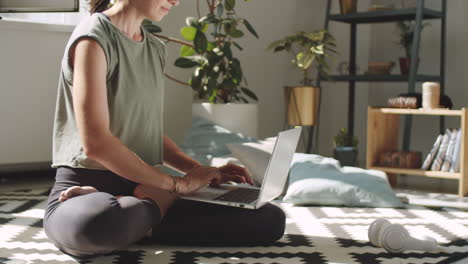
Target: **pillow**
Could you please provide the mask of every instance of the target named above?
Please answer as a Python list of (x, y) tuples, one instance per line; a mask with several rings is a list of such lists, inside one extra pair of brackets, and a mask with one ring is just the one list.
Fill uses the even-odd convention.
[(245, 167), (240, 160), (230, 154), (227, 155), (218, 157), (213, 157), (210, 161), (209, 166), (218, 167), (231, 163), (239, 165)]
[(293, 160), (289, 176), (289, 186), (283, 201), (301, 205), (307, 205), (311, 204), (332, 206), (373, 207), (403, 207), (402, 203), (396, 196), (389, 184), (385, 173), (381, 171), (364, 169), (355, 167), (341, 167), (337, 160), (316, 155), (296, 153)]
[(187, 154), (204, 165), (209, 165), (212, 158), (230, 154), (230, 152), (226, 146), (229, 143), (257, 142), (257, 139), (245, 136), (240, 133), (234, 133), (227, 129), (217, 125), (211, 121), (205, 119), (198, 116), (194, 116), (190, 127), (180, 147)]
[(272, 137), (257, 142), (253, 142), (238, 144), (227, 144), (227, 147), (232, 153), (248, 170), (251, 174), (254, 181), (257, 186), (261, 185), (263, 181), (263, 177), (268, 165), (269, 160), (273, 151), (274, 146), (276, 142), (277, 137)]

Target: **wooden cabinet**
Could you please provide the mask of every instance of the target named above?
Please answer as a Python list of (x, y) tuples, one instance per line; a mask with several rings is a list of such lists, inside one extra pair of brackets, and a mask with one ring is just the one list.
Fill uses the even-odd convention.
[[(459, 196), (468, 196), (468, 157), (467, 153), (468, 149), (467, 128), (468, 128), (467, 115), (467, 107), (460, 110), (436, 109), (406, 109), (384, 108), (368, 107), (366, 167), (369, 169), (374, 169), (386, 172), (389, 176), (389, 180), (392, 185), (396, 185), (396, 174), (401, 174), (450, 179), (454, 179), (458, 180), (459, 184), (458, 192)], [(460, 117), (460, 126), (462, 130), (460, 157), (460, 173), (455, 173), (417, 169), (408, 169), (385, 167), (379, 166), (379, 157), (381, 153), (389, 151), (399, 151), (399, 120), (401, 115), (452, 116), (456, 116)], [(423, 154), (423, 161), (425, 157)], [(431, 142), (431, 148), (433, 143)]]

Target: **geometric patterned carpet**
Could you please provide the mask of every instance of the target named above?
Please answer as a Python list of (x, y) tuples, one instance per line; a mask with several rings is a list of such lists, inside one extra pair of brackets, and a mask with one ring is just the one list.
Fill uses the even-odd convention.
[[(317, 207), (297, 207), (283, 203), (279, 204), (287, 214), (287, 234), (273, 246), (261, 247), (216, 248), (212, 247), (176, 247), (172, 246), (136, 244), (126, 249), (96, 258), (83, 260), (75, 259), (59, 251), (47, 239), (42, 229), (42, 220), (48, 191), (24, 189), (0, 193), (0, 264), (29, 264), (46, 263), (50, 264), (87, 263), (106, 263), (127, 264), (140, 263), (175, 264), (275, 264), (297, 264), (310, 263), (316, 264), (325, 263), (368, 264), (451, 263), (468, 257), (468, 212), (452, 209), (431, 209), (420, 206), (412, 206), (406, 209), (367, 208)], [(412, 251), (397, 254), (391, 254), (380, 248), (373, 247), (368, 241), (367, 232), (369, 224), (377, 218), (385, 218), (395, 223), (403, 224), (413, 236), (424, 235), (435, 237), (444, 248), (444, 252), (429, 253)]]

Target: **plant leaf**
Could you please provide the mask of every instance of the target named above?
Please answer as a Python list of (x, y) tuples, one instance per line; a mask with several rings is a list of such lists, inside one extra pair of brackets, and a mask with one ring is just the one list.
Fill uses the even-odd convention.
[(258, 101), (258, 98), (254, 92), (249, 89), (245, 87), (241, 87), (241, 89), (245, 94), (251, 98), (256, 101)]
[(231, 47), (229, 42), (226, 42), (223, 48), (223, 51), (226, 57), (230, 60), (232, 59), (232, 52)]
[(192, 75), (191, 79), (190, 79), (189, 83), (193, 90), (200, 92), (202, 92), (200, 88), (202, 76), (198, 76)]
[(186, 40), (189, 41), (193, 41), (195, 38), (197, 31), (198, 30), (194, 27), (188, 26), (186, 27), (182, 27), (180, 31), (181, 36)]
[(152, 24), (143, 24), (143, 27), (149, 32), (153, 34), (155, 33), (159, 33), (162, 32), (162, 29), (158, 26), (154, 24), (150, 23)]
[(207, 51), (211, 51), (216, 47), (216, 43), (210, 42), (208, 42), (208, 44)]
[(257, 33), (250, 23), (245, 19), (244, 18), (243, 22), (246, 27), (250, 33), (256, 37), (258, 40), (259, 38), (259, 37)]
[(199, 63), (198, 62), (188, 58), (184, 57), (180, 57), (178, 58), (177, 58), (174, 64), (176, 66), (182, 68), (191, 68), (199, 65)]
[(197, 28), (201, 25), (200, 24), (196, 18), (194, 17), (187, 17), (186, 20), (186, 25), (189, 26)]
[(316, 57), (309, 53), (300, 52), (302, 53), (297, 54), (296, 60), (297, 58), (297, 63), (296, 63), (298, 67), (304, 70), (307, 70), (311, 65), (315, 58)]
[(208, 15), (203, 17), (198, 20), (200, 24), (201, 23), (215, 23), (219, 21), (219, 20), (216, 16), (212, 14), (208, 14)]
[(237, 29), (233, 30), (230, 32), (229, 33), (230, 36), (234, 38), (240, 38), (244, 36), (244, 33), (240, 30)]
[(285, 41), (286, 40), (280, 39), (282, 40), (278, 40), (271, 42), (273, 43), (270, 43), (266, 50), (271, 50), (278, 46), (283, 46)]
[(311, 52), (315, 54), (323, 55), (324, 53), (324, 45), (322, 44), (320, 45), (312, 46), (310, 49)]
[(285, 48), (284, 46), (277, 46), (276, 48), (275, 46), (274, 52), (278, 52), (286, 49)]
[(194, 55), (196, 53), (194, 49), (191, 47), (184, 45), (180, 48), (180, 56), (182, 57), (186, 57)]
[(232, 42), (234, 45), (235, 46), (241, 51), (244, 49), (236, 42), (234, 41)]
[(196, 50), (200, 53), (202, 53), (206, 51), (208, 44), (207, 38), (203, 32), (197, 29), (194, 41), (194, 45)]
[(235, 5), (235, 0), (225, 0), (225, 7), (227, 11), (232, 11), (234, 9)]
[(235, 81), (236, 84), (238, 84), (241, 82), (243, 75), (241, 67), (240, 62), (237, 58), (235, 58), (231, 61), (230, 66), (230, 71), (231, 75)]

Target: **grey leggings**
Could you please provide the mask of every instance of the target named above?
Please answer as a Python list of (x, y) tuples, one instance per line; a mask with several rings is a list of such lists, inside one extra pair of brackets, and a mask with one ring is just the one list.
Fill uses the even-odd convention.
[[(108, 171), (95, 170), (61, 167), (57, 169), (56, 181), (51, 191), (44, 219), (44, 229), (48, 237), (59, 249), (68, 254), (79, 257), (87, 257), (107, 253), (124, 248), (135, 242), (144, 242), (188, 246), (244, 246), (267, 245), (272, 243), (284, 235), (285, 223), (285, 215), (281, 209), (271, 204), (266, 205), (258, 210), (252, 210), (229, 207), (182, 200), (178, 200), (168, 211), (165, 217), (161, 219), (159, 207), (151, 200), (141, 200), (132, 196), (133, 190), (137, 184)], [(72, 186), (94, 186), (98, 192), (72, 198), (64, 202), (58, 202), (60, 192)], [(151, 237), (145, 237), (145, 233), (152, 228), (153, 232)], [(114, 195), (124, 196), (117, 200)]]

